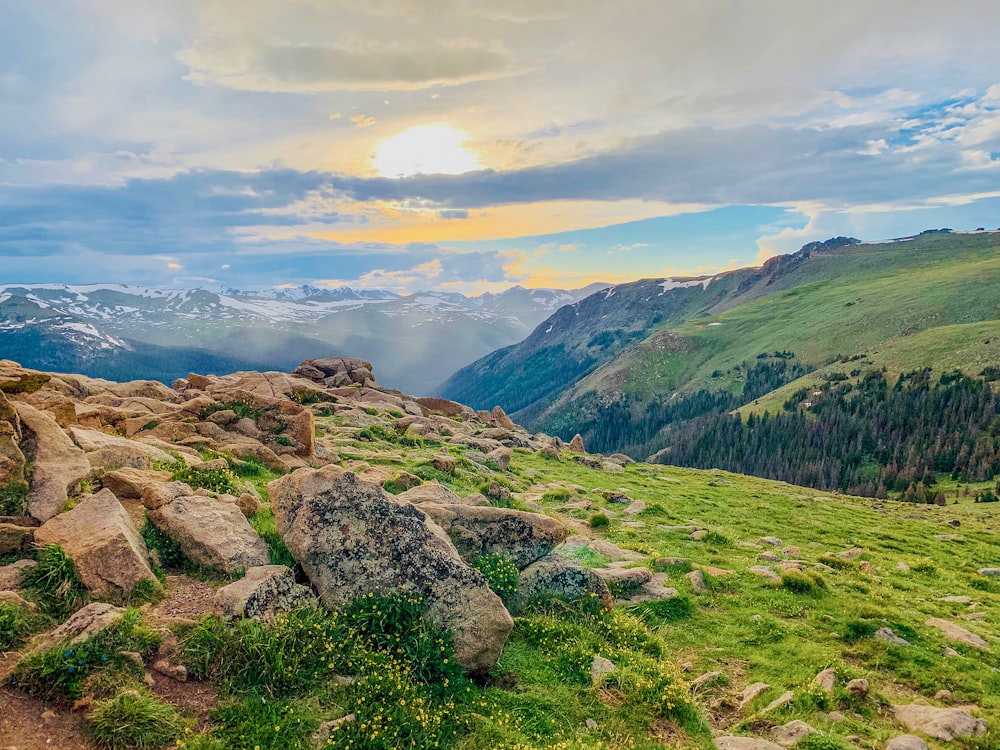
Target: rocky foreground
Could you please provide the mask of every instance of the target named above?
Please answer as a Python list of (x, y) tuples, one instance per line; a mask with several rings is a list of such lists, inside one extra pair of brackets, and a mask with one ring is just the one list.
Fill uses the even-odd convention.
[[(508, 478), (515, 451), (602, 475), (609, 485), (633, 463), (628, 457), (587, 455), (582, 442), (529, 433), (513, 423), (499, 407), (483, 413), (443, 399), (415, 398), (377, 386), (369, 364), (354, 358), (306, 361), (292, 373), (240, 373), (224, 376), (191, 375), (168, 386), (152, 381), (116, 383), (73, 375), (40, 373), (0, 360), (0, 547), (0, 603), (31, 611), (37, 606), (20, 593), (35, 550), (57, 546), (71, 559), (89, 602), (57, 627), (38, 636), (2, 666), (6, 676), (25, 656), (84, 641), (120, 622), (126, 604), (147, 599), (144, 612), (166, 632), (212, 613), (226, 621), (274, 616), (309, 605), (336, 611), (369, 594), (412, 594), (426, 604), (426, 617), (450, 633), (456, 659), (469, 675), (484, 677), (497, 665), (515, 623), (509, 611), (538, 596), (593, 599), (606, 611), (615, 603), (633, 606), (675, 599), (679, 584), (697, 596), (736, 572), (714, 564), (641, 553), (615, 545), (592, 532), (613, 517), (623, 530), (643, 534), (655, 510), (625, 489), (594, 490), (606, 510), (585, 524), (582, 517), (598, 507), (581, 486), (512, 495)], [(770, 683), (748, 683), (711, 709), (730, 718), (714, 722), (716, 745), (723, 750), (762, 750), (795, 744), (818, 731), (799, 718), (782, 725), (762, 719), (794, 703), (795, 691), (769, 696)], [(851, 547), (808, 561), (800, 550), (770, 534), (744, 545), (753, 553), (744, 575), (778, 587), (850, 570), (878, 577), (863, 548)], [(909, 702), (884, 707), (896, 725), (940, 742), (983, 736), (988, 724), (964, 708)], [(925, 624), (964, 650), (989, 652), (988, 640), (946, 618), (934, 617)], [(501, 598), (481, 568), (483, 559), (501, 559), (516, 569), (516, 596)], [(868, 680), (838, 681), (834, 669), (819, 672), (809, 689), (832, 694), (835, 688), (863, 701), (869, 690)], [(190, 567), (215, 575), (213, 587), (178, 575), (162, 576), (164, 550), (173, 550)], [(699, 523), (658, 523), (657, 530), (696, 542), (723, 538)], [(188, 672), (166, 647), (148, 665), (159, 677), (184, 682)], [(420, 477), (397, 455), (374, 446), (433, 448)], [(723, 731), (754, 704), (763, 736), (736, 736)], [(588, 669), (597, 689), (618, 667), (595, 653)], [(234, 475), (233, 468), (260, 466), (275, 478), (265, 488)], [(480, 491), (459, 494), (446, 486), (461, 465)], [(723, 671), (707, 671), (690, 683), (697, 693), (730, 679)], [(905, 734), (883, 745), (892, 750), (926, 749), (925, 739)], [(886, 626), (874, 636), (901, 648), (906, 642)], [(262, 518), (273, 518), (274, 534), (263, 533)]]

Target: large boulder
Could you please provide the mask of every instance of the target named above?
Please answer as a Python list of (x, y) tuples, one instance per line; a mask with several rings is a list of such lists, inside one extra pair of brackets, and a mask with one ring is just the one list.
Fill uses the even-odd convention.
[(966, 711), (956, 708), (941, 708), (919, 703), (891, 706), (891, 711), (895, 718), (909, 730), (919, 732), (943, 741), (949, 741), (959, 737), (981, 736), (986, 733), (987, 726), (985, 720), (974, 717)]
[(224, 619), (229, 620), (237, 618), (267, 618), (276, 613), (315, 604), (316, 598), (308, 587), (296, 583), (294, 571), (283, 565), (267, 565), (248, 569), (244, 577), (217, 590), (215, 597), (216, 604)]
[(607, 585), (597, 573), (571, 559), (557, 555), (550, 555), (530, 565), (520, 573), (518, 585), (518, 597), (522, 600), (528, 600), (537, 596), (557, 596), (572, 600), (588, 597), (592, 597), (598, 600), (603, 608), (610, 609), (613, 604), (612, 595)]
[(21, 436), (20, 420), (14, 408), (9, 402), (3, 392), (0, 390), (0, 489), (11, 482), (23, 481), (24, 475), (25, 457), (19, 447)]
[(114, 494), (105, 489), (95, 494), (85, 497), (72, 510), (53, 517), (35, 531), (35, 540), (39, 545), (58, 544), (75, 565), (77, 573), (88, 590), (97, 596), (127, 596), (144, 580), (158, 585), (149, 565), (147, 548), (137, 528)]
[(269, 564), (269, 546), (253, 529), (237, 505), (201, 495), (183, 495), (148, 511), (148, 516), (154, 525), (178, 543), (185, 556), (194, 563), (207, 567), (218, 569), (230, 574), (253, 567)]
[(82, 450), (76, 446), (58, 424), (53, 416), (24, 403), (15, 403), (14, 407), (22, 425), (22, 446), (26, 447), (26, 454), (33, 460), (33, 470), (28, 498), (28, 513), (37, 520), (43, 522), (61, 512), (68, 498), (68, 493), (76, 488), (91, 472), (91, 467)]
[(324, 607), (339, 608), (368, 593), (410, 592), (425, 599), (429, 619), (451, 632), (458, 662), (469, 672), (484, 672), (495, 665), (514, 623), (497, 595), (490, 590), (483, 575), (465, 564), (443, 530), (417, 507), (387, 494), (380, 486), (359, 480), (356, 475), (331, 466), (318, 470), (301, 469), (270, 483), (269, 490), (278, 531), (314, 586)]
[(165, 471), (148, 471), (132, 468), (124, 468), (107, 472), (101, 478), (102, 486), (112, 492), (119, 500), (130, 499), (140, 499), (143, 495), (144, 490), (150, 483), (164, 483), (169, 481), (171, 474)]
[(965, 644), (984, 651), (990, 651), (988, 642), (980, 636), (950, 621), (940, 618), (930, 618), (924, 623), (928, 626), (936, 628), (942, 632), (949, 641)]
[(150, 462), (155, 461), (165, 464), (175, 464), (177, 459), (155, 446), (104, 432), (75, 425), (71, 425), (68, 429), (73, 442), (86, 452), (89, 463), (95, 468), (114, 469), (124, 467), (142, 469), (149, 468)]
[(548, 554), (567, 537), (568, 533), (562, 523), (546, 515), (490, 506), (442, 505), (424, 502), (420, 507), (438, 525), (446, 532), (463, 558), (469, 562), (482, 554), (501, 554), (511, 559), (520, 570)]

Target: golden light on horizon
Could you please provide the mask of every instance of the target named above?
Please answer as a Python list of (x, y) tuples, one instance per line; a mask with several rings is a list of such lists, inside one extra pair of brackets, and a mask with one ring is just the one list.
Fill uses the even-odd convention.
[(386, 140), (380, 145), (374, 158), (374, 165), (379, 176), (393, 178), (411, 176), (417, 174), (460, 174), (481, 168), (477, 154), (465, 147), (467, 135), (444, 122), (412, 127)]

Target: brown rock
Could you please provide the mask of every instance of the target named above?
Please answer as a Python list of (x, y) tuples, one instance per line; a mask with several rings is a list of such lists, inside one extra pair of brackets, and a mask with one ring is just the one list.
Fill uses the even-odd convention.
[(454, 474), (456, 467), (456, 462), (454, 457), (444, 454), (440, 454), (433, 457), (432, 464), (435, 469), (449, 475)]
[(125, 614), (126, 610), (103, 602), (94, 602), (80, 609), (65, 622), (50, 632), (34, 640), (31, 645), (33, 652), (47, 651), (58, 646), (74, 646), (88, 640), (103, 631), (117, 624)]
[(261, 499), (257, 496), (248, 492), (243, 492), (236, 500), (236, 505), (244, 515), (248, 518), (255, 516), (262, 508), (262, 504)]
[(781, 746), (775, 744), (769, 741), (763, 739), (739, 736), (721, 736), (714, 739), (715, 746), (720, 750), (782, 750)]
[(105, 489), (93, 495), (86, 496), (71, 510), (50, 519), (37, 530), (35, 536), (37, 543), (43, 545), (58, 544), (72, 561), (81, 580), (88, 590), (98, 596), (128, 596), (141, 582), (148, 581), (154, 585), (159, 585), (149, 566), (147, 548), (137, 528), (119, 501), (110, 491)]
[(990, 651), (988, 642), (984, 639), (976, 634), (950, 621), (939, 618), (930, 618), (925, 623), (927, 626), (936, 628), (942, 632), (949, 641), (965, 644), (984, 651)]
[(867, 680), (862, 678), (850, 680), (846, 685), (846, 689), (849, 694), (857, 698), (864, 698), (868, 695), (869, 689), (869, 684)]
[(929, 750), (927, 743), (921, 738), (911, 735), (903, 735), (891, 739), (886, 743), (885, 750)]
[(24, 435), (23, 441), (33, 461), (33, 471), (28, 498), (28, 510), (31, 516), (40, 521), (44, 522), (61, 512), (68, 498), (68, 493), (76, 488), (91, 472), (91, 467), (82, 450), (73, 443), (51, 415), (23, 403), (16, 403), (14, 407), (21, 422)]
[(572, 439), (568, 445), (568, 449), (573, 452), (582, 453), (586, 453), (584, 442), (582, 436), (578, 432)]
[(492, 462), (502, 471), (506, 471), (509, 467), (513, 454), (511, 449), (507, 447), (500, 447), (490, 452), (486, 456), (486, 460)]
[(158, 528), (177, 542), (186, 557), (197, 564), (231, 573), (244, 569), (269, 564), (269, 546), (252, 528), (236, 504), (222, 502), (210, 497), (191, 495), (178, 497), (168, 503), (149, 511), (149, 518)]
[(140, 499), (143, 495), (144, 488), (151, 483), (160, 483), (167, 482), (170, 478), (170, 473), (163, 471), (146, 471), (130, 468), (125, 468), (105, 473), (101, 478), (102, 486), (112, 492), (119, 500), (130, 499)]
[(974, 717), (966, 711), (956, 708), (939, 708), (923, 704), (914, 703), (906, 705), (892, 705), (891, 710), (895, 718), (908, 729), (919, 732), (943, 741), (950, 741), (959, 737), (981, 736), (986, 733), (987, 726), (985, 720)]
[(147, 509), (155, 509), (171, 502), (177, 498), (194, 494), (194, 490), (188, 485), (179, 481), (158, 483), (150, 482), (143, 485), (140, 492), (140, 500)]
[(429, 503), (440, 505), (469, 504), (452, 491), (435, 481), (415, 486), (397, 495), (397, 500), (409, 502), (418, 505)]
[(5, 566), (0, 566), (0, 590), (11, 590), (19, 588), (19, 581), (21, 573), (25, 568), (32, 567), (38, 564), (34, 560), (22, 559)]
[(31, 527), (25, 527), (10, 523), (0, 523), (0, 555), (6, 555), (30, 548), (34, 540), (35, 533), (35, 529)]
[(813, 734), (818, 734), (817, 730), (801, 720), (794, 720), (784, 725), (771, 728), (771, 735), (775, 743), (784, 747), (791, 747), (807, 736)]
[(515, 423), (511, 420), (501, 407), (498, 405), (494, 407), (490, 416), (490, 423), (497, 427), (508, 429), (513, 429), (516, 427)]

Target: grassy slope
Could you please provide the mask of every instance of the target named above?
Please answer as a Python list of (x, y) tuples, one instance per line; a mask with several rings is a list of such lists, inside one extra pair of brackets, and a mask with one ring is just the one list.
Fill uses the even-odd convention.
[[(867, 500), (823, 493), (770, 481), (724, 473), (635, 464), (615, 476), (517, 449), (509, 472), (497, 474), (514, 488), (516, 504), (536, 502), (588, 535), (583, 519), (597, 509), (613, 516), (605, 536), (621, 546), (648, 555), (648, 565), (659, 556), (678, 556), (734, 571), (733, 576), (709, 576), (711, 593), (697, 595), (680, 572), (669, 583), (696, 601), (693, 618), (657, 627), (675, 665), (691, 662), (690, 677), (714, 670), (724, 672), (728, 683), (694, 692), (694, 699), (717, 731), (746, 732), (754, 712), (788, 689), (797, 692), (793, 705), (767, 718), (776, 724), (798, 718), (837, 736), (858, 735), (862, 747), (880, 747), (886, 738), (903, 733), (885, 717), (884, 704), (932, 698), (942, 687), (953, 691), (955, 703), (978, 703), (984, 717), (996, 716), (1000, 705), (1000, 658), (958, 645), (959, 657), (942, 657), (947, 640), (924, 622), (931, 617), (949, 618), (989, 639), (998, 648), (996, 624), (1000, 611), (1000, 585), (977, 574), (978, 567), (997, 564), (999, 507), (993, 505), (915, 506), (889, 502), (875, 510)], [(613, 732), (634, 732), (644, 718), (602, 703), (588, 687), (552, 683), (553, 674), (544, 667), (546, 656), (515, 637), (501, 661), (500, 671), (510, 673), (521, 697), (501, 700), (516, 715), (544, 723), (552, 738), (578, 742), (580, 747), (649, 747), (649, 735), (633, 736), (631, 746)], [(739, 545), (771, 534), (800, 549), (800, 560), (819, 562), (824, 554), (860, 545), (865, 556), (824, 577), (827, 589), (814, 594), (796, 594), (747, 572), (760, 550)], [(364, 457), (369, 463), (427, 474), (427, 461), (440, 447), (409, 448), (378, 442), (341, 447), (342, 455)], [(814, 675), (828, 666), (837, 669), (841, 684), (856, 676), (871, 680), (874, 701), (824, 700), (808, 687)], [(860, 622), (905, 633), (915, 645), (900, 649), (866, 638), (851, 644), (842, 637), (851, 623)], [(479, 488), (484, 471), (462, 457), (467, 449), (452, 445), (448, 449), (459, 461), (456, 476), (436, 476), (461, 494)], [(743, 714), (713, 704), (758, 680), (773, 686)], [(647, 506), (635, 519), (627, 519), (601, 498), (600, 489), (624, 488)], [(572, 490), (570, 500), (590, 499), (591, 511), (560, 511), (565, 501), (543, 492), (560, 486)], [(719, 533), (708, 541), (692, 541), (687, 533), (662, 528), (693, 523)], [(465, 737), (462, 748), (488, 748), (495, 739), (485, 729)], [(706, 736), (681, 732), (673, 738), (683, 747), (708, 747)], [(995, 748), (996, 733), (981, 740), (950, 743), (951, 747)], [(593, 734), (581, 734), (579, 724), (588, 715), (603, 727)], [(824, 712), (838, 708), (849, 718), (843, 724), (830, 721)], [(970, 596), (973, 604), (940, 601), (944, 596)], [(960, 533), (961, 541), (939, 540), (937, 534)], [(963, 614), (986, 613), (983, 620), (965, 621)], [(525, 730), (530, 746), (547, 746)], [(907, 573), (896, 568), (899, 561), (911, 566)], [(494, 701), (496, 687), (485, 692)], [(959, 520), (959, 530), (945, 523)]]
[[(669, 330), (691, 341), (683, 350), (656, 347), (651, 339), (633, 347), (580, 382), (549, 411), (558, 411), (565, 401), (590, 390), (620, 390), (651, 395), (718, 387), (741, 388), (738, 379), (712, 379), (713, 370), (727, 371), (762, 352), (789, 349), (810, 365), (822, 366), (837, 355), (848, 355), (881, 346), (888, 340), (934, 327), (1000, 319), (1000, 247), (997, 233), (925, 235), (909, 242), (856, 246), (810, 260), (781, 279), (776, 288), (759, 285), (712, 316), (688, 321)], [(946, 342), (927, 352), (921, 364), (935, 367), (937, 355), (948, 361), (956, 359)], [(984, 353), (968, 351), (970, 357), (982, 358)]]
[(742, 415), (780, 412), (784, 403), (796, 390), (821, 386), (829, 374), (861, 372), (854, 378), (855, 382), (867, 372), (884, 368), (886, 377), (891, 383), (902, 373), (932, 366), (936, 375), (957, 369), (972, 375), (978, 375), (984, 367), (1000, 363), (1000, 319), (972, 323), (935, 327), (907, 336), (894, 338), (862, 352), (863, 359), (846, 362), (838, 361), (817, 370), (770, 393), (737, 411)]

